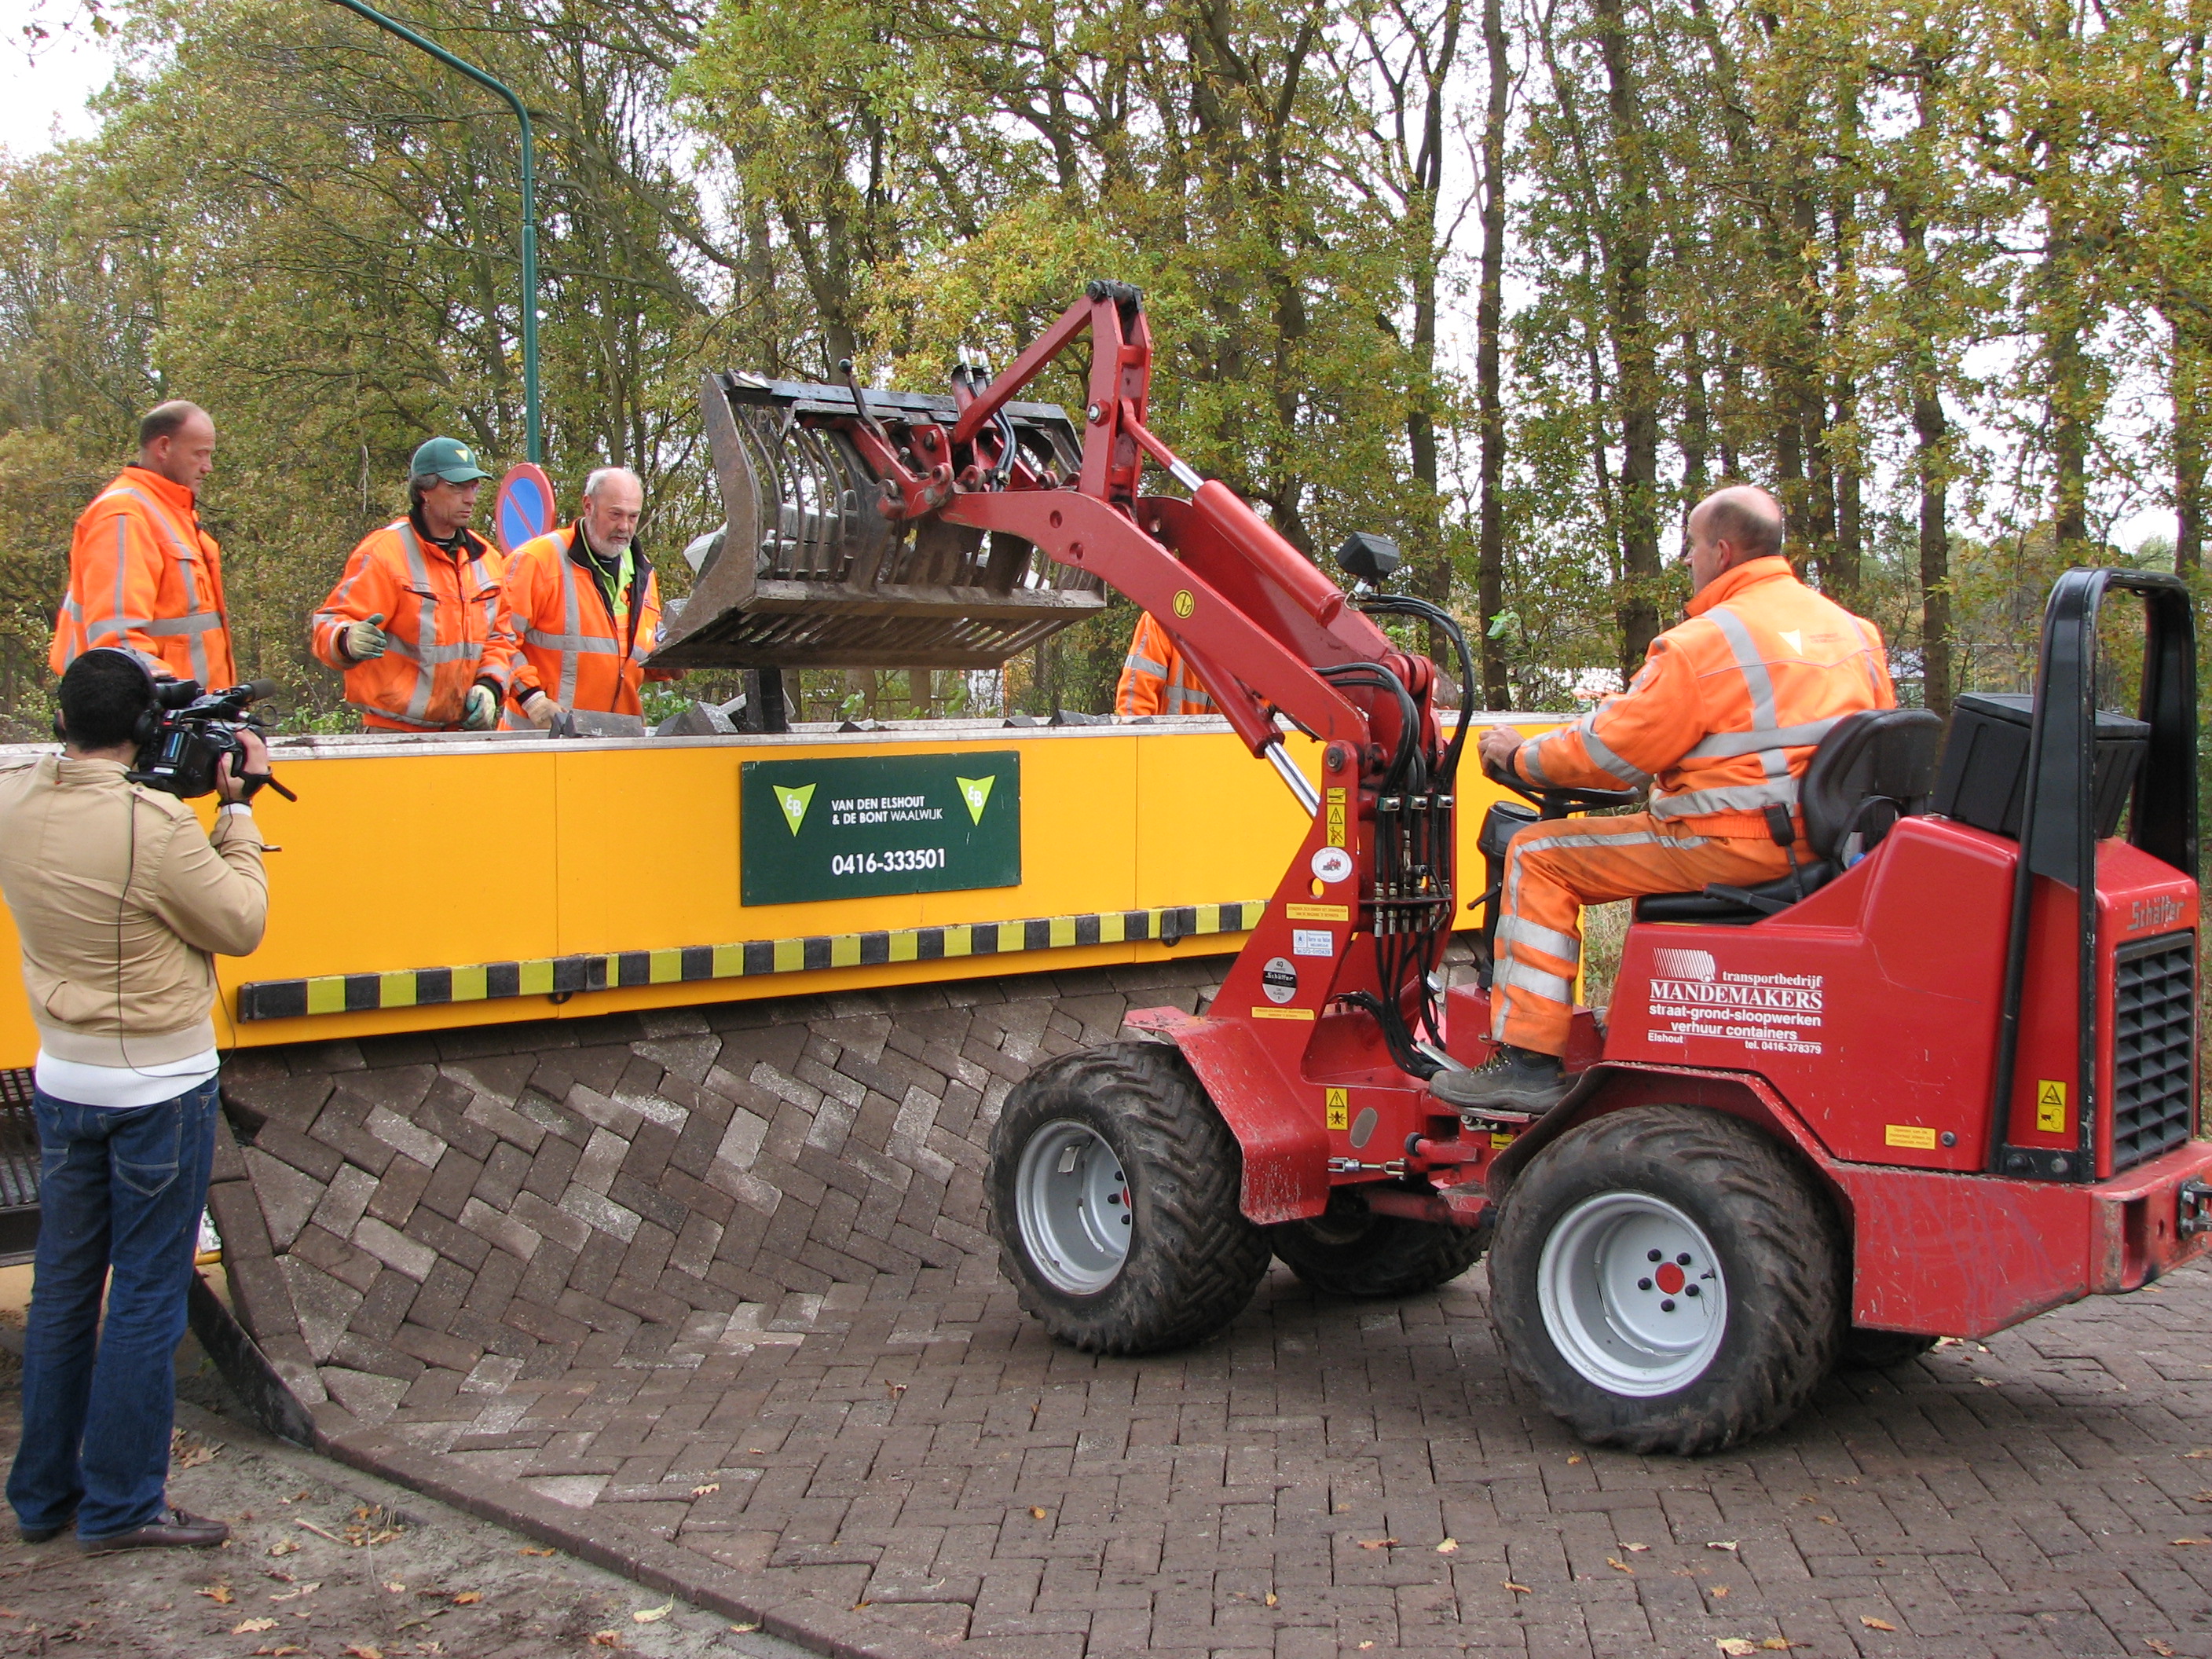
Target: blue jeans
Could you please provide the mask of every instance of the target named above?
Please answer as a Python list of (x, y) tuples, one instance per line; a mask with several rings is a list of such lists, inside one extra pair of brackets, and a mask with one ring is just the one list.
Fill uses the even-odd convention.
[[(174, 1354), (187, 1325), (187, 1297), (211, 1164), (219, 1083), (214, 1079), (172, 1100), (138, 1109), (93, 1109), (35, 1093), (34, 1109), (41, 1145), (40, 1222), (22, 1375), (22, 1437), (7, 1485), (7, 1497), (24, 1529), (61, 1527), (75, 1512), (78, 1537), (89, 1540), (125, 1533), (163, 1516), (174, 1403)], [(103, 1285), (107, 1291), (105, 1329), (100, 1318)]]

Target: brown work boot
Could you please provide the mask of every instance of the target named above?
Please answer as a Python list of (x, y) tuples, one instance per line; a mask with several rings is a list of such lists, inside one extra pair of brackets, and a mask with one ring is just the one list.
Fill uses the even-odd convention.
[(139, 1549), (168, 1547), (209, 1547), (221, 1545), (229, 1535), (229, 1526), (219, 1521), (198, 1516), (173, 1507), (155, 1520), (125, 1533), (81, 1541), (81, 1549), (88, 1554)]
[(1498, 1110), (1537, 1117), (1561, 1101), (1572, 1085), (1565, 1076), (1559, 1058), (1506, 1045), (1492, 1061), (1472, 1070), (1439, 1072), (1429, 1080), (1431, 1096), (1458, 1110)]

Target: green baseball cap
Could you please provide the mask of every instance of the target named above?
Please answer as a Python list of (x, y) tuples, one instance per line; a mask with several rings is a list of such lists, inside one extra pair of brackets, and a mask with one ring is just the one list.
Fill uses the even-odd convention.
[(410, 476), (434, 475), (449, 483), (456, 483), (487, 478), (491, 476), (479, 466), (475, 451), (457, 439), (436, 436), (420, 446), (414, 453), (410, 464)]

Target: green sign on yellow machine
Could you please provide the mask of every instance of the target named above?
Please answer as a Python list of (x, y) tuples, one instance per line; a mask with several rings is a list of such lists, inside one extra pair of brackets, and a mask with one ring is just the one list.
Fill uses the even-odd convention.
[(743, 763), (741, 769), (741, 896), (745, 906), (1018, 885), (1021, 882), (1019, 754), (1008, 751)]

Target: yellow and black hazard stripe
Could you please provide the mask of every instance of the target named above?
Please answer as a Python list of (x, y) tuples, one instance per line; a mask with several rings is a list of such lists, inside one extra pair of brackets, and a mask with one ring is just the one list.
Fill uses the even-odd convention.
[(579, 993), (864, 966), (944, 960), (1153, 940), (1172, 945), (1182, 939), (1248, 932), (1258, 924), (1266, 902), (1251, 901), (1003, 921), (747, 941), (726, 945), (564, 956), (538, 959), (249, 982), (238, 990), (238, 1019), (265, 1020), (542, 995), (563, 997)]

